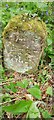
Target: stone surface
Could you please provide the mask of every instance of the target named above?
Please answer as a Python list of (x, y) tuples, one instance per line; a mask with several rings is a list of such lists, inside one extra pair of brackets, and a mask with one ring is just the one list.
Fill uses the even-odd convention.
[(47, 36), (45, 23), (43, 21), (39, 21), (38, 18), (30, 18), (25, 15), (19, 15), (21, 16), (16, 16), (10, 20), (10, 21), (5, 28), (3, 33), (3, 37), (4, 53), (4, 63), (6, 68), (14, 70), (20, 73), (24, 73), (33, 71), (34, 72), (37, 68), (41, 55), (43, 48), (44, 44), (45, 46), (45, 42), (46, 36)]

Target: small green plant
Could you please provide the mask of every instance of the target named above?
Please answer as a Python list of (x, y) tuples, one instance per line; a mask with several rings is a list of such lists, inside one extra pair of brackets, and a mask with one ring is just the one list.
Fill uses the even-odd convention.
[[(4, 72), (5, 74), (5, 71), (3, 67), (2, 66), (1, 64), (0, 66), (0, 72), (1, 80), (5, 77)], [(0, 82), (1, 82), (1, 81), (0, 80)]]
[(28, 92), (34, 96), (35, 98), (40, 99), (41, 99), (41, 91), (39, 87), (40, 86), (35, 85), (37, 86), (33, 86), (33, 87), (28, 89)]
[(37, 104), (40, 103), (45, 105), (44, 102), (40, 101), (35, 102), (31, 101), (21, 100), (23, 101), (18, 101), (14, 104), (7, 106), (3, 106), (5, 107), (1, 108), (7, 112), (9, 112), (15, 115), (19, 115), (25, 113), (27, 113), (26, 118), (27, 119), (29, 119), (34, 118), (32, 119), (37, 118), (41, 118), (41, 116), (40, 111), (42, 113), (42, 117), (45, 118), (51, 118), (51, 116), (48, 112), (48, 111), (40, 108), (40, 110), (37, 106)]
[(18, 81), (16, 86), (23, 88), (27, 88), (27, 87), (29, 83), (27, 79), (23, 79), (22, 81)]
[(49, 86), (47, 89), (46, 93), (51, 96), (52, 96), (52, 87)]

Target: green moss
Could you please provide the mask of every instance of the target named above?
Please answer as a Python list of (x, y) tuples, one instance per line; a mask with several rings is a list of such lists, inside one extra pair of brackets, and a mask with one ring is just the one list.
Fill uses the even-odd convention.
[(47, 37), (46, 27), (45, 23), (43, 21), (39, 21), (38, 18), (39, 17), (33, 18), (32, 17), (29, 21), (29, 17), (28, 17), (25, 15), (18, 15), (20, 16), (16, 15), (18, 16), (13, 17), (9, 22), (5, 28), (4, 27), (3, 37), (5, 40), (5, 37), (7, 34), (8, 33), (11, 31), (15, 30), (18, 31), (16, 30), (21, 31), (29, 31), (27, 30), (34, 32), (43, 39), (45, 39), (46, 35)]
[[(43, 45), (46, 45), (44, 44), (45, 42), (44, 42), (47, 35), (47, 32), (46, 32), (46, 26), (45, 23), (43, 21), (40, 21), (38, 20), (38, 17), (35, 18), (31, 18), (29, 19), (29, 17), (25, 15), (18, 15), (12, 18), (4, 29), (4, 32), (3, 32), (3, 45), (4, 45), (4, 49), (5, 49), (5, 46), (7, 42), (8, 45), (9, 41), (13, 42), (14, 45), (16, 49), (16, 52), (12, 52), (12, 53), (15, 58), (15, 55), (17, 55), (19, 51), (20, 48), (22, 48), (22, 44), (20, 44), (20, 47), (19, 44), (15, 42), (16, 39), (15, 38), (13, 38), (14, 36), (12, 37), (12, 39), (8, 36), (11, 35), (12, 33), (15, 33), (17, 38), (17, 33), (16, 32), (18, 32), (20, 34), (18, 35), (19, 38), (17, 39), (22, 38), (22, 40), (24, 40), (24, 38), (26, 38), (25, 40), (27, 40), (28, 39), (29, 40), (30, 38), (26, 38), (28, 36), (29, 37), (29, 34), (28, 33), (32, 33), (32, 36), (31, 36), (33, 40), (33, 37), (32, 36), (34, 36), (34, 37), (37, 36), (38, 37), (37, 40), (38, 40), (39, 37), (39, 35), (41, 39), (40, 39), (40, 41), (38, 41), (38, 43), (41, 46), (41, 51), (38, 49), (39, 52), (38, 53), (40, 53), (38, 57), (38, 61), (37, 61), (37, 64), (36, 64), (36, 60), (34, 59), (35, 62), (34, 64), (36, 64), (36, 65), (32, 66), (33, 63), (32, 61), (29, 61), (28, 56), (29, 56), (29, 51), (30, 51), (30, 53), (32, 53), (32, 51), (30, 50), (30, 48), (28, 50), (27, 49), (26, 47), (23, 49), (23, 52), (22, 51), (20, 51), (21, 54), (21, 58), (23, 62), (25, 63), (25, 62), (28, 62), (28, 66), (31, 66), (34, 67), (31, 69), (29, 68), (28, 71), (27, 71), (28, 73), (33, 73), (33, 71), (36, 71), (39, 63), (40, 58), (42, 54), (42, 51), (43, 51)], [(22, 66), (24, 66), (22, 67), (23, 70), (23, 67), (25, 67), (25, 70), (26, 70), (25, 64), (22, 64)], [(10, 68), (12, 68), (12, 63), (10, 64)], [(12, 44), (9, 45), (10, 49)], [(34, 55), (34, 50), (32, 55)], [(9, 67), (8, 64), (9, 64), (9, 62), (7, 64), (8, 67)], [(19, 69), (21, 69), (20, 67)], [(24, 45), (27, 46), (27, 45)], [(25, 35), (25, 34), (27, 34)], [(26, 36), (26, 35), (28, 35)], [(17, 69), (18, 70), (18, 68)], [(23, 43), (23, 42), (22, 42)], [(26, 42), (25, 42), (26, 43)], [(29, 43), (28, 43), (29, 44)], [(14, 49), (15, 50), (15, 49)], [(32, 49), (33, 50), (33, 49)], [(35, 54), (36, 55), (36, 54)], [(16, 70), (16, 69), (15, 70)]]

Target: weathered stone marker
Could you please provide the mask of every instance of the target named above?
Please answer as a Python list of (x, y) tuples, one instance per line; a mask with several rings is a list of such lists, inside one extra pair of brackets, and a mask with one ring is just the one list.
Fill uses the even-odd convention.
[(30, 18), (30, 19), (25, 15), (19, 15), (21, 16), (16, 16), (10, 20), (10, 21), (5, 28), (3, 33), (3, 37), (4, 53), (4, 63), (6, 68), (11, 69), (20, 73), (24, 73), (28, 72), (28, 73), (32, 71), (34, 72), (37, 68), (41, 55), (43, 49), (44, 43), (45, 45), (45, 40), (46, 36), (47, 36), (45, 23), (43, 21), (39, 21), (38, 18)]

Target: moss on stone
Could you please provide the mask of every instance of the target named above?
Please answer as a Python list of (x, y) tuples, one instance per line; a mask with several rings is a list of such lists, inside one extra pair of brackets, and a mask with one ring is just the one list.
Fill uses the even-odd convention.
[[(4, 29), (3, 34), (2, 32), (3, 37), (4, 53), (4, 61), (6, 65), (7, 68), (10, 68), (15, 70), (19, 72), (19, 69), (20, 69), (21, 72), (21, 68), (22, 68), (22, 72), (23, 70), (28, 73), (32, 73), (37, 70), (37, 69), (40, 59), (41, 56), (43, 51), (43, 45), (45, 45), (45, 40), (47, 36), (46, 26), (44, 22), (43, 21), (39, 21), (38, 18), (38, 17), (28, 19), (30, 18), (28, 16), (24, 14), (25, 15), (18, 15), (12, 18)], [(19, 60), (15, 66), (16, 61), (17, 59), (18, 61), (18, 56), (17, 56), (18, 54), (21, 58), (21, 62), (19, 63)], [(11, 59), (10, 59), (13, 54), (13, 58), (15, 59), (16, 56), (16, 60), (14, 60), (11, 62)], [(20, 67), (18, 69), (18, 66), (16, 65), (21, 64), (19, 65), (23, 67)], [(14, 49), (13, 47), (12, 45), (14, 45)], [(20, 56), (19, 54), (20, 52)], [(12, 51), (13, 50), (15, 51)], [(22, 62), (24, 63), (21, 63)]]
[(29, 31), (27, 30), (34, 32), (43, 39), (45, 39), (47, 35), (46, 29), (46, 25), (43, 21), (39, 21), (38, 18), (39, 17), (33, 18), (32, 17), (29, 21), (29, 17), (28, 17), (25, 15), (18, 15), (20, 16), (16, 15), (18, 16), (13, 17), (4, 29), (3, 36), (4, 40), (5, 38), (5, 37), (7, 34), (8, 33), (11, 31), (15, 30), (18, 31), (16, 30), (21, 31)]

